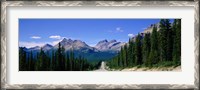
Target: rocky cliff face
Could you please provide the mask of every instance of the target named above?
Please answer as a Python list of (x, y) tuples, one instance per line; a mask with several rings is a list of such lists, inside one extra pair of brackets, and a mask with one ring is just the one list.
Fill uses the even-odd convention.
[(47, 51), (53, 48), (53, 46), (49, 44), (45, 44), (42, 48), (42, 50)]
[[(144, 30), (145, 31), (140, 32), (140, 34), (142, 37), (142, 38), (146, 35), (144, 34), (151, 33), (152, 33), (154, 25), (157, 29), (158, 32), (159, 30), (159, 25), (161, 24), (157, 23), (156, 24), (152, 24)], [(135, 41), (136, 41), (136, 37), (139, 35), (134, 35), (136, 36), (132, 37), (132, 40)]]
[(145, 33), (152, 33), (154, 25), (157, 29), (158, 32), (159, 30), (159, 25), (161, 24), (158, 23), (156, 24), (152, 24), (141, 33), (147, 34)]
[(103, 40), (99, 42), (98, 42), (96, 46), (95, 47), (97, 50), (102, 51), (119, 51), (121, 47), (122, 46), (126, 43), (118, 42), (116, 40), (106, 41), (108, 40)]
[[(95, 48), (91, 47), (84, 42), (80, 40), (73, 40), (64, 38), (60, 43), (62, 48), (63, 46), (66, 52), (67, 51), (74, 49), (73, 50), (85, 52), (90, 51), (97, 51)], [(60, 44), (58, 44), (54, 46), (54, 49), (57, 49), (59, 45)]]

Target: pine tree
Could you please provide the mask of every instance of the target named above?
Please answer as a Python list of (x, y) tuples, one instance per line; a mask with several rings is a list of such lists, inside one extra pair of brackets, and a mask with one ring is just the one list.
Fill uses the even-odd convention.
[(43, 48), (41, 48), (39, 56), (39, 69), (42, 71), (44, 71), (48, 69), (48, 62), (47, 64), (48, 60), (47, 62), (47, 57), (43, 50), (41, 49)]
[(135, 64), (135, 44), (132, 40), (132, 49), (131, 47), (132, 51), (131, 55), (132, 63), (131, 61), (133, 67)]
[(167, 41), (168, 31), (169, 27), (167, 27), (169, 22), (169, 21), (165, 19), (161, 19), (160, 22), (160, 27), (159, 25), (160, 29), (160, 50), (161, 56), (160, 60), (162, 61), (166, 61), (167, 59), (167, 44), (168, 46)]
[(61, 71), (62, 69), (62, 56), (61, 45), (59, 41), (58, 46), (58, 50), (56, 52), (56, 69), (57, 71)]
[(130, 61), (131, 63), (131, 58), (130, 57), (131, 51), (130, 46), (131, 48), (130, 43), (130, 37), (129, 40), (127, 50), (127, 66), (130, 66), (131, 65)]
[(148, 66), (152, 66), (152, 64), (155, 64), (159, 62), (159, 56), (158, 51), (159, 53), (158, 46), (158, 36), (157, 29), (154, 25), (153, 30), (151, 34), (151, 38), (150, 39), (151, 43), (150, 47), (151, 45), (149, 58), (146, 64)]
[(56, 67), (56, 62), (55, 53), (53, 49), (52, 53), (51, 64), (51, 70), (53, 70), (54, 71)]
[(40, 53), (38, 55), (37, 66), (37, 70), (42, 71), (44, 70), (43, 65), (43, 60), (44, 58), (43, 51), (44, 50), (40, 49)]
[(47, 67), (46, 65), (46, 70), (49, 70), (47, 71), (51, 70), (50, 64), (51, 66), (51, 60), (49, 56), (50, 56), (49, 52), (48, 50), (45, 54), (46, 63)]
[(128, 52), (128, 58), (127, 56), (128, 60), (128, 66), (133, 66), (134, 60), (134, 52), (133, 54), (134, 50), (133, 49), (134, 45), (132, 44), (134, 44), (132, 40), (129, 38), (129, 42), (127, 43), (129, 43)]
[(122, 54), (123, 52), (123, 59), (124, 65), (122, 66), (126, 67), (127, 65), (127, 50), (128, 52), (127, 48), (127, 44), (125, 44), (124, 47)]
[(69, 63), (70, 65), (69, 60), (69, 55), (70, 54), (66, 53), (65, 66), (65, 70), (67, 70), (68, 72), (69, 68)]
[(143, 62), (146, 64), (148, 62), (150, 51), (151, 44), (150, 41), (150, 34), (148, 33), (146, 34), (145, 35), (143, 40), (143, 44), (142, 47), (143, 45), (142, 50)]
[(136, 36), (135, 49), (135, 64), (137, 65), (141, 65), (142, 63), (142, 46), (141, 41), (142, 37), (139, 33), (137, 37)]
[(19, 70), (21, 71), (25, 71), (26, 69), (26, 52), (25, 52), (23, 47), (21, 47), (19, 51)]
[(63, 46), (62, 45), (61, 52), (61, 66), (60, 66), (62, 71), (66, 70), (65, 69), (65, 50)]
[(74, 58), (72, 48), (70, 51), (70, 62), (69, 67), (70, 65), (70, 71), (72, 71), (74, 66), (73, 63)]
[(181, 19), (175, 19), (173, 25), (174, 38), (173, 41), (174, 39), (173, 48), (173, 62), (176, 64), (180, 65), (181, 57), (180, 59), (181, 55)]
[(42, 70), (44, 71), (48, 70), (49, 65), (48, 62), (48, 58), (44, 51), (41, 49), (43, 51), (40, 52), (41, 56), (42, 64)]
[(26, 64), (27, 68), (26, 66), (27, 71), (30, 71), (30, 66), (31, 68), (30, 61), (30, 54), (28, 52), (27, 55)]
[(37, 71), (39, 71), (39, 53), (37, 51), (36, 56), (35, 69)]
[(124, 51), (122, 47), (121, 46), (120, 57), (120, 67), (125, 67), (123, 66), (124, 64), (124, 56), (123, 53), (124, 55), (123, 51)]
[(29, 65), (30, 71), (33, 71), (34, 69), (35, 64), (34, 66), (33, 54), (31, 50), (30, 56)]
[(168, 61), (172, 61), (172, 57), (173, 47), (173, 35), (171, 27), (171, 22), (170, 24), (169, 19), (166, 19), (166, 23), (167, 33), (167, 59)]
[(82, 58), (79, 54), (79, 61), (80, 59), (79, 64), (79, 68), (78, 68), (80, 72), (82, 69)]
[(117, 67), (120, 67), (121, 66), (120, 53), (118, 51), (117, 57), (117, 62), (118, 60), (117, 64)]

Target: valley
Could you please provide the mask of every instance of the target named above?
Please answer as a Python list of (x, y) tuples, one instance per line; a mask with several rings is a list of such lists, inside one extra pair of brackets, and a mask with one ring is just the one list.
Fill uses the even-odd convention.
[(47, 43), (43, 44), (45, 45), (30, 47), (31, 48), (23, 47), (19, 47), (19, 70), (22, 71), (172, 71), (176, 71), (180, 69), (181, 63), (181, 19), (174, 19), (172, 24), (169, 19), (161, 19), (159, 23), (149, 25), (149, 27), (135, 35), (128, 34), (129, 37), (127, 42), (121, 42), (114, 39), (109, 40), (103, 39), (97, 42), (96, 45), (92, 46), (85, 42), (79, 39), (63, 38), (60, 37), (61, 40), (54, 45)]

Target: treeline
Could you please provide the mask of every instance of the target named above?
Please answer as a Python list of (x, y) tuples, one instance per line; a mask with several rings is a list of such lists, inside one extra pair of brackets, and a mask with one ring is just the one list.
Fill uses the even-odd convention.
[(174, 22), (171, 24), (169, 19), (161, 19), (159, 24), (159, 28), (157, 28), (154, 24), (153, 30), (151, 33), (147, 33), (143, 35), (139, 33), (135, 38), (135, 40), (132, 38), (130, 38), (128, 44), (124, 45), (121, 49), (121, 50), (116, 57), (112, 58), (113, 59), (109, 61), (108, 64), (110, 68), (121, 68), (137, 66), (153, 67), (168, 66), (177, 66), (181, 64), (181, 19), (174, 19)]
[(88, 62), (86, 59), (80, 56), (77, 59), (74, 55), (73, 50), (69, 50), (71, 51), (66, 53), (64, 48), (62, 47), (61, 46), (59, 42), (59, 46), (58, 49), (54, 52), (53, 50), (50, 55), (48, 52), (46, 54), (41, 48), (40, 52), (35, 55), (34, 56), (32, 51), (29, 53), (26, 52), (23, 47), (20, 47), (19, 52), (19, 71), (87, 71), (97, 69), (99, 64), (93, 63)]

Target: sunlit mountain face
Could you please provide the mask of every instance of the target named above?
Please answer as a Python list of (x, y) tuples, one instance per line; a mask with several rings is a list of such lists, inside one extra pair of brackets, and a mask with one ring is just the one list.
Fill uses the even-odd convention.
[(36, 52), (40, 52), (41, 48), (44, 52), (52, 53), (50, 52), (55, 51), (58, 49), (60, 42), (60, 45), (64, 50), (67, 54), (68, 51), (69, 53), (71, 49), (72, 50), (74, 51), (75, 56), (82, 56), (89, 60), (89, 61), (96, 60), (107, 60), (115, 56), (120, 50), (123, 45), (125, 45), (125, 43), (123, 42), (119, 42), (116, 40), (111, 40), (109, 41), (105, 39), (106, 40), (102, 40), (97, 43), (96, 46), (92, 47), (88, 45), (84, 42), (80, 40), (76, 40), (68, 39), (64, 38), (64, 39), (54, 46), (49, 44), (45, 44), (45, 45), (41, 47), (37, 46), (29, 48), (26, 48), (27, 53), (33, 52), (31, 53), (36, 54), (38, 53)]

